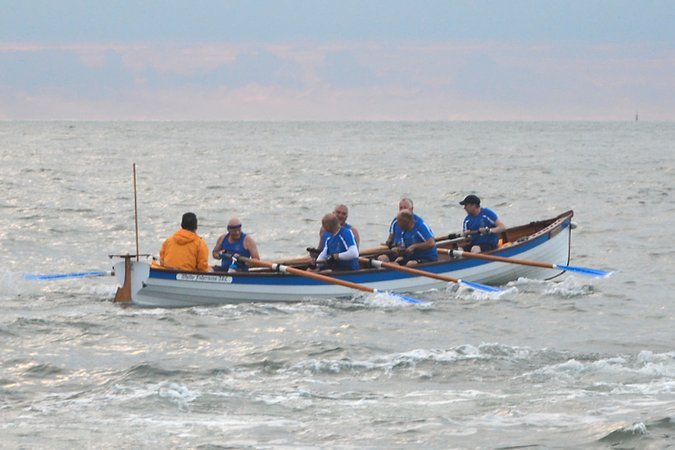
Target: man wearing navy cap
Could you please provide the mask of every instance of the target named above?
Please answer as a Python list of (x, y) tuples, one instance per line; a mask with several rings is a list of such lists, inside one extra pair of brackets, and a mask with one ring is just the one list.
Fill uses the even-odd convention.
[(506, 227), (494, 211), (488, 208), (481, 208), (480, 203), (480, 198), (475, 195), (471, 194), (467, 196), (459, 203), (464, 206), (467, 215), (463, 223), (463, 234), (470, 239), (470, 244), (465, 246), (464, 250), (476, 253), (492, 250), (497, 248), (499, 239), (498, 233), (504, 231)]

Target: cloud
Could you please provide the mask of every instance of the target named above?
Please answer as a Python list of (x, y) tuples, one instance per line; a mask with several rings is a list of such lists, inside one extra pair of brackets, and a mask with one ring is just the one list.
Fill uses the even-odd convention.
[(642, 45), (588, 45), (547, 43), (503, 43), (498, 41), (432, 42), (408, 42), (357, 41), (333, 43), (272, 43), (175, 45), (143, 43), (43, 45), (37, 44), (0, 44), (0, 117), (7, 119), (66, 119), (305, 120), (473, 120), (588, 119), (613, 120), (631, 117), (637, 108), (647, 116), (664, 120), (674, 118), (667, 103), (672, 104), (675, 87), (674, 51)]

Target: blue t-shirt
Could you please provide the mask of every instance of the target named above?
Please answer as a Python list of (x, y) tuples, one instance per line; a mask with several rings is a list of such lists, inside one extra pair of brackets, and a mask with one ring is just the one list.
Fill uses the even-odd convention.
[[(345, 226), (340, 228), (340, 230), (334, 235), (332, 235), (328, 232), (324, 235), (325, 239), (324, 247), (327, 248), (327, 255), (329, 256), (338, 253), (342, 253), (348, 250), (349, 247), (356, 246), (356, 242), (353, 233), (350, 228)], [(336, 264), (341, 268), (351, 270), (358, 270), (359, 266), (358, 258), (354, 258), (350, 260), (341, 260)]]
[[(241, 233), (241, 238), (230, 244), (229, 237), (229, 232), (224, 238), (221, 246), (223, 250), (230, 254), (238, 254), (245, 257), (250, 257), (251, 255), (249, 251), (244, 246), (244, 241), (246, 237), (246, 233)], [(235, 267), (237, 271), (248, 271), (248, 266), (241, 261), (237, 261)], [(229, 269), (232, 259), (228, 257), (222, 259), (221, 267), (224, 269)]]
[[(395, 235), (396, 233), (396, 228), (399, 228), (397, 222), (397, 217), (394, 217), (394, 218), (390, 224), (389, 231), (390, 234)], [(413, 216), (416, 221), (420, 221), (424, 222), (419, 216), (413, 213)]]
[[(322, 247), (318, 250), (322, 250), (326, 243), (328, 238), (331, 236), (331, 233), (327, 231), (324, 230), (323, 234), (321, 236), (321, 241)], [(341, 228), (345, 228), (351, 230), (351, 225), (347, 223), (345, 223), (345, 225)]]
[[(475, 231), (484, 227), (492, 228), (496, 227), (496, 222), (498, 218), (497, 214), (492, 210), (488, 208), (482, 208), (477, 216), (467, 215), (462, 226), (464, 231)], [(478, 245), (486, 244), (496, 247), (498, 244), (499, 238), (498, 234), (491, 233), (486, 235), (471, 235), (471, 244)]]
[[(426, 242), (429, 238), (433, 238), (433, 234), (429, 226), (425, 223), (423, 219), (416, 215), (414, 215), (414, 225), (412, 229), (408, 231), (404, 230), (396, 223), (393, 228), (394, 234), (394, 245), (407, 248), (411, 245), (418, 243)], [(410, 257), (410, 259), (419, 260), (437, 260), (438, 256), (436, 247), (435, 246), (429, 249), (419, 250), (415, 250)]]

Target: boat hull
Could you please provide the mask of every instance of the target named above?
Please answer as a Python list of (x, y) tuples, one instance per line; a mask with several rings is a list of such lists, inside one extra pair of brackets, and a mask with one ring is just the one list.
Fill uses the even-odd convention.
[[(353, 296), (355, 291), (349, 288), (312, 279), (284, 273), (267, 271), (229, 274), (220, 272), (206, 273), (180, 272), (152, 268), (145, 262), (131, 261), (132, 301), (136, 305), (148, 307), (179, 307), (244, 303), (249, 302), (296, 302), (312, 299), (328, 299)], [(508, 263), (461, 258), (417, 266), (422, 270), (458, 279), (493, 285), (501, 285), (520, 278), (537, 279), (550, 279), (561, 274), (563, 270), (519, 265)], [(572, 223), (572, 211), (559, 216), (532, 234), (490, 253), (491, 255), (564, 265), (569, 265)], [(406, 292), (416, 292), (445, 287), (448, 283), (434, 279), (386, 269), (369, 269), (356, 272), (329, 275), (343, 280), (364, 285), (381, 291)], [(124, 260), (114, 266), (120, 285), (124, 282)]]

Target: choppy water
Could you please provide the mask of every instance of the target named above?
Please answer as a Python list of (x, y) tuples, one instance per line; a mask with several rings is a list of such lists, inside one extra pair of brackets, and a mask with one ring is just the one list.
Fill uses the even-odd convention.
[[(675, 212), (675, 123), (101, 123), (0, 123), (0, 246), (4, 263), (0, 273), (0, 448), (432, 448), (665, 448), (675, 446), (675, 252), (671, 229)], [(495, 299), (454, 288), (416, 294), (432, 303), (415, 307), (379, 297), (357, 295), (354, 299), (272, 306), (263, 304), (170, 310), (125, 308), (110, 303), (114, 290), (112, 278), (27, 282), (22, 274), (110, 269), (108, 254), (134, 252), (132, 163), (137, 162), (141, 252), (156, 254), (164, 238), (177, 229), (181, 214), (190, 209), (198, 214), (201, 233), (211, 247), (232, 214), (241, 218), (266, 258), (297, 256), (318, 240), (319, 218), (339, 201), (350, 205), (350, 222), (359, 228), (364, 248), (381, 242), (401, 196), (413, 197), (416, 210), (438, 234), (459, 230), (463, 212), (457, 201), (474, 191), (509, 224), (519, 224), (574, 209), (578, 226), (573, 235), (571, 264), (617, 271), (611, 279), (596, 280), (569, 275), (550, 283), (524, 279), (509, 285), (507, 294)]]

